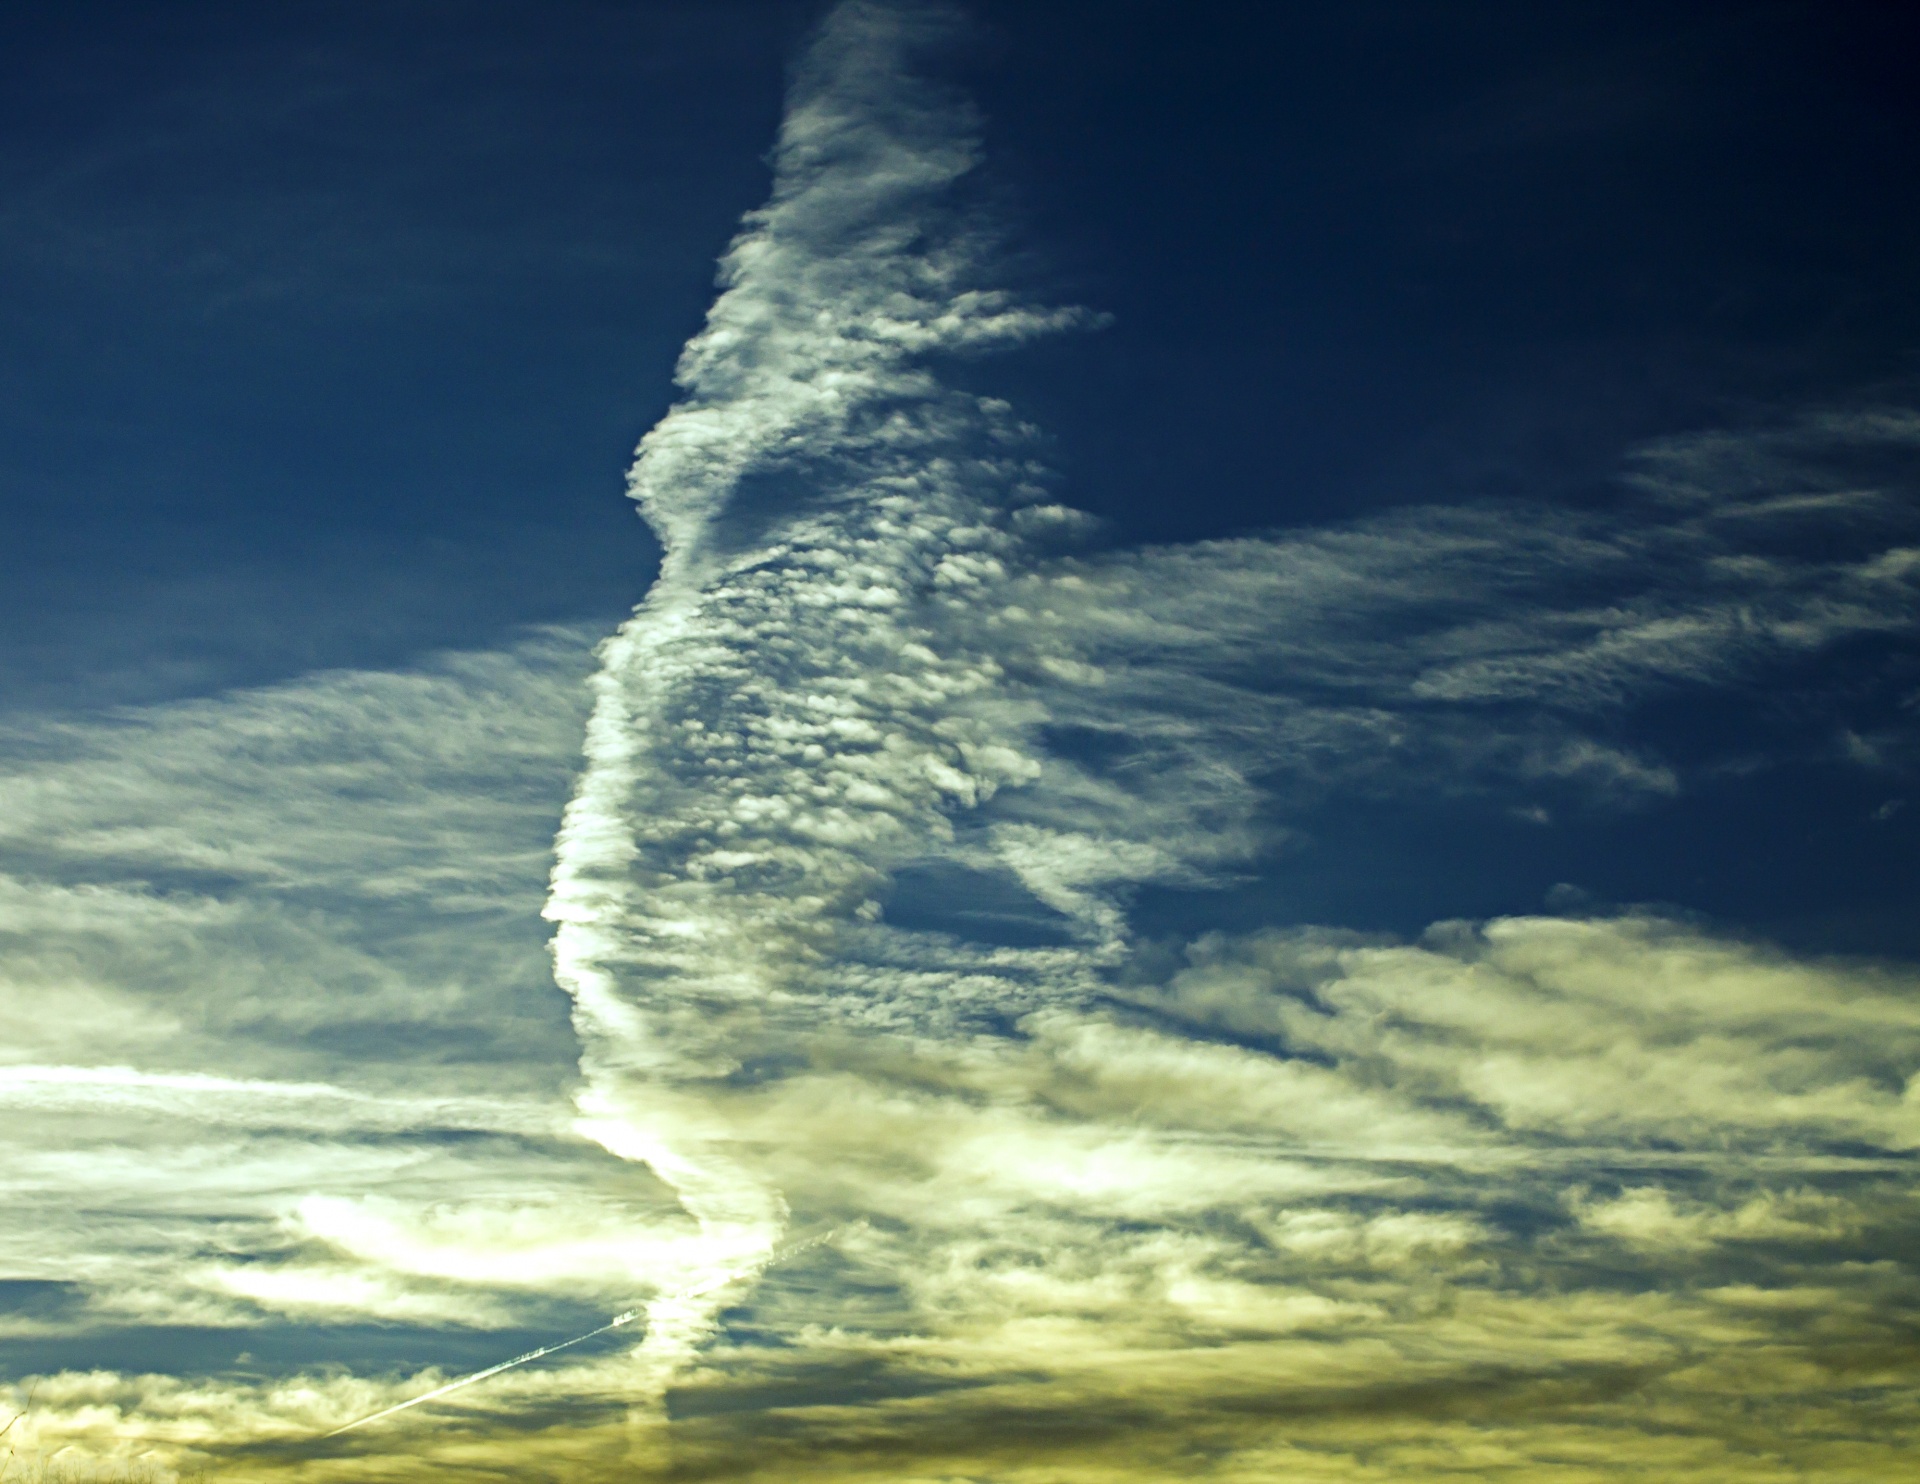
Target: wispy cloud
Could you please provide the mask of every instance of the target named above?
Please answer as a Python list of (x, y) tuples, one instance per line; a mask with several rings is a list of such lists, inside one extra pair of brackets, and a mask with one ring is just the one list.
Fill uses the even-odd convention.
[[(321, 1447), (313, 1438), (449, 1377), (277, 1381), (68, 1373), (46, 1383), (23, 1430), (35, 1447), (141, 1440), (319, 1478), (485, 1468), (595, 1478), (1407, 1478), (1454, 1456), (1487, 1473), (1765, 1478), (1825, 1467), (1881, 1468), (1910, 1401), (1892, 1377), (1914, 1307), (1912, 1161), (1920, 1140), (1920, 985), (1904, 967), (1803, 960), (1650, 914), (1439, 924), (1413, 943), (1297, 924), (1144, 944), (1132, 908), (1150, 883), (1202, 888), (1250, 870), (1303, 802), (1339, 791), (1622, 804), (1688, 789), (1700, 760), (1666, 758), (1635, 721), (1658, 696), (1801, 684), (1801, 662), (1868, 639), (1912, 642), (1919, 576), (1911, 508), (1875, 460), (1914, 441), (1905, 412), (1836, 414), (1643, 449), (1628, 493), (1606, 509), (1418, 508), (1347, 526), (1153, 550), (1098, 550), (1083, 517), (1058, 505), (1012, 410), (942, 381), (942, 361), (1091, 322), (996, 290), (989, 237), (953, 201), (979, 150), (968, 105), (910, 72), (954, 23), (944, 8), (851, 2), (833, 10), (796, 73), (770, 204), (749, 216), (722, 264), (722, 293), (679, 367), (685, 398), (642, 443), (631, 489), (667, 551), (660, 582), (589, 666), (580, 634), (394, 674), (351, 674), (15, 735), (0, 798), (18, 1040), (0, 1064), (0, 1106), (20, 1111), (4, 1179), (36, 1221), (8, 1235), (10, 1272), (86, 1286), (84, 1324), (350, 1321), (503, 1328), (570, 1305), (651, 1302), (640, 1347), (461, 1391), (462, 1427), (415, 1433), (388, 1459), (373, 1428)], [(549, 841), (553, 972), (574, 1013), (569, 1039), (537, 955)], [(836, 1234), (788, 1266), (765, 1266), (789, 1229)], [(1755, 1390), (1793, 1398), (1788, 1417), (1742, 1420)]]
[[(588, 637), (556, 630), (503, 652), (447, 656), (406, 673), (335, 672), (268, 689), (120, 713), (91, 723), (16, 721), (0, 778), (0, 934), (7, 1037), (0, 1059), (0, 1176), (11, 1217), (0, 1240), (10, 1281), (81, 1285), (80, 1303), (54, 1331), (38, 1321), (15, 1334), (68, 1333), (136, 1323), (244, 1328), (300, 1316), (489, 1325), (519, 1322), (539, 1287), (496, 1266), (484, 1281), (453, 1252), (462, 1223), (499, 1226), (487, 1248), (548, 1279), (545, 1293), (631, 1293), (637, 1259), (610, 1268), (589, 1237), (653, 1202), (669, 1229), (675, 1217), (644, 1177), (605, 1186), (604, 1156), (569, 1131), (574, 1048), (547, 974), (537, 916), (553, 831), (576, 761)], [(382, 1224), (424, 1223), (380, 1246)], [(463, 1216), (425, 1215), (453, 1199)]]

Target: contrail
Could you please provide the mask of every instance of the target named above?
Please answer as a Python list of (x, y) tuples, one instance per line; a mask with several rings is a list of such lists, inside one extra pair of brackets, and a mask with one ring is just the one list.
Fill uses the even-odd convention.
[[(578, 1336), (538, 1348), (457, 1379), (408, 1400), (356, 1420), (321, 1435), (320, 1440), (331, 1439), (480, 1382), (511, 1369), (568, 1348), (631, 1323), (645, 1314), (645, 1307), (632, 1308), (616, 1316), (607, 1323)], [(727, 1273), (659, 1297), (665, 1299), (696, 1297), (788, 1260), (831, 1239), (839, 1233), (836, 1228), (789, 1244), (770, 1253), (765, 1259), (741, 1272)]]
[(331, 1438), (370, 1424), (481, 1381), (520, 1365), (567, 1348), (631, 1322), (643, 1315), (644, 1309), (636, 1308), (622, 1313), (606, 1324), (577, 1337), (538, 1348), (471, 1374), (401, 1403), (349, 1423), (321, 1436)]

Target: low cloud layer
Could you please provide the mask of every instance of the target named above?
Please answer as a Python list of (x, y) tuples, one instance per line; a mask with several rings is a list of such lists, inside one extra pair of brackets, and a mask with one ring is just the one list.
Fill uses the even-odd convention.
[[(1299, 812), (1328, 797), (1456, 797), (1482, 809), (1629, 812), (1833, 739), (1831, 722), (1674, 754), (1643, 715), (1667, 698), (1765, 692), (1825, 704), (1823, 666), (1847, 660), (1858, 765), (1899, 775), (1913, 756), (1900, 669), (1875, 657), (1914, 642), (1920, 539), (1899, 475), (1920, 423), (1900, 408), (1821, 414), (1639, 450), (1606, 508), (1414, 508), (1353, 525), (1154, 550), (1118, 550), (1056, 496), (1014, 411), (943, 382), (944, 362), (1098, 322), (997, 290), (987, 235), (952, 199), (978, 154), (970, 109), (910, 71), (953, 23), (943, 10), (852, 2), (834, 10), (797, 72), (769, 201), (722, 260), (722, 293), (679, 367), (685, 398), (642, 443), (631, 490), (667, 552), (658, 584), (614, 636), (545, 633), (511, 649), (14, 731), (0, 783), (0, 917), (11, 1037), (0, 1063), (9, 1223), (0, 1235), (0, 1339), (23, 1358), (14, 1441), (312, 1479), (421, 1476), (980, 1479), (1309, 1479), (1881, 1476), (1912, 1428), (1913, 1160), (1920, 1145), (1920, 982), (1910, 965), (1802, 958), (1659, 912), (1438, 923), (1412, 942), (1297, 921), (1155, 938), (1137, 920), (1142, 893), (1255, 879)], [(449, 1378), (459, 1363), (329, 1366), (328, 1342), (356, 1326), (473, 1344), (585, 1328), (639, 1301), (640, 1340), (580, 1350), (338, 1440), (319, 1435)], [(233, 1335), (223, 1366), (33, 1365), (35, 1344), (166, 1328)], [(305, 1326), (313, 1349), (275, 1369), (249, 1348)]]

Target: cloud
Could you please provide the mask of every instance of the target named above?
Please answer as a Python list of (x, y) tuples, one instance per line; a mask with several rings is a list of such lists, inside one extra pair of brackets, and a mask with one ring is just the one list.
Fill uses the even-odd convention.
[[(1767, 1469), (1886, 1465), (1892, 1435), (1865, 1425), (1866, 1408), (1903, 1406), (1895, 1356), (1920, 1296), (1901, 1258), (1916, 1230), (1909, 1172), (1917, 1047), (1911, 970), (1798, 960), (1653, 919), (1528, 919), (1441, 925), (1413, 944), (1310, 931), (1208, 938), (1123, 1007), (1037, 1015), (999, 1041), (877, 1038), (814, 1047), (808, 1070), (711, 1093), (741, 1136), (730, 1158), (791, 1200), (796, 1220), (840, 1229), (831, 1243), (728, 1294), (726, 1316), (669, 1380), (667, 1432), (614, 1427), (608, 1416), (659, 1379), (644, 1357), (596, 1357), (471, 1398), (458, 1426), (412, 1424), (390, 1467), (574, 1468), (579, 1476), (896, 1477), (1154, 1477), (1181, 1456), (1203, 1477), (1241, 1479), (1308, 1456), (1326, 1478), (1389, 1479), (1468, 1440), (1535, 1478), (1630, 1477), (1656, 1466), (1733, 1479), (1758, 1455)], [(633, 1259), (631, 1213), (507, 1205), (417, 1218), (401, 1204), (323, 1198), (305, 1201), (295, 1219), (337, 1258), (294, 1268), (222, 1268), (207, 1281), (301, 1313), (339, 1304), (467, 1321), (516, 1284), (544, 1287)], [(34, 1446), (140, 1434), (219, 1452), (221, 1439), (306, 1436), (407, 1394), (343, 1377), (264, 1385), (74, 1376), (36, 1403)], [(1786, 1409), (1760, 1426), (1745, 1405), (1760, 1393)], [(302, 1467), (330, 1478), (347, 1460), (316, 1454)], [(218, 1418), (194, 1439), (180, 1417)], [(691, 1222), (670, 1240), (701, 1246)]]
[[(1502, 1435), (1510, 1466), (1555, 1478), (1562, 1439), (1578, 1435), (1624, 1476), (1682, 1444), (1644, 1417), (1646, 1406), (1680, 1408), (1735, 1476), (1745, 1443), (1722, 1410), (1741, 1387), (1784, 1387), (1838, 1426), (1844, 1375), (1883, 1345), (1917, 1296), (1893, 1257), (1914, 1229), (1907, 1156), (1914, 1130), (1911, 973), (1797, 961), (1654, 920), (1511, 919), (1474, 929), (1445, 924), (1415, 945), (1312, 932), (1207, 939), (1133, 1010), (1036, 1016), (1004, 1047), (903, 1048), (889, 1080), (871, 1049), (858, 1077), (815, 1071), (736, 1095), (765, 1109), (747, 1125), (802, 1215), (858, 1209), (874, 1219), (837, 1249), (852, 1270), (829, 1293), (889, 1295), (870, 1321), (812, 1295), (758, 1294), (740, 1333), (760, 1334), (787, 1310), (817, 1364), (882, 1363), (900, 1400), (836, 1405), (834, 1389), (759, 1417), (744, 1436), (690, 1426), (731, 1467), (885, 1476), (890, 1455), (929, 1471), (1065, 1467), (1095, 1478), (1155, 1477), (1139, 1452), (1216, 1438), (1201, 1472), (1259, 1478), (1282, 1437), (1312, 1436), (1330, 1477), (1398, 1476), (1343, 1420), (1435, 1438), (1464, 1416)], [(769, 1386), (784, 1361), (744, 1341), (714, 1350), (685, 1383), (710, 1399)], [(1786, 1458), (1818, 1458), (1817, 1424), (1768, 1434)], [(1713, 1368), (1745, 1345), (1757, 1358), (1739, 1381)], [(1006, 1456), (980, 1453), (982, 1433), (1008, 1437)], [(1041, 1417), (1078, 1419), (1049, 1442)]]
[[(1059, 514), (1022, 430), (1002, 405), (945, 386), (936, 359), (1085, 321), (984, 290), (985, 245), (949, 202), (976, 155), (970, 113), (901, 70), (931, 11), (840, 7), (796, 76), (770, 205), (751, 216), (722, 264), (722, 295), (680, 364), (686, 397), (642, 443), (631, 489), (668, 552), (649, 600), (603, 648), (584, 774), (562, 828), (548, 914), (582, 1044), (584, 1132), (672, 1184), (724, 1267), (747, 1273), (791, 1222), (864, 1223), (838, 1247), (896, 1333), (983, 1385), (1009, 1369), (1100, 1371), (1100, 1357), (1363, 1331), (1396, 1355), (1380, 1376), (1425, 1375), (1411, 1292), (1378, 1275), (1409, 1252), (1495, 1274), (1547, 1240), (1488, 1217), (1499, 1199), (1569, 1228), (1563, 1171), (1594, 1158), (1708, 1174), (1763, 1151), (1792, 1170), (1893, 1169), (1914, 1138), (1903, 1001), (1852, 982), (1838, 1001), (1799, 969), (1653, 921), (1496, 923), (1411, 947), (1285, 935), (1201, 942), (1190, 968), (1155, 992), (1128, 990), (1131, 895), (1149, 883), (1204, 887), (1253, 867), (1292, 804), (1332, 789), (1518, 796), (1549, 786), (1600, 804), (1683, 788), (1680, 770), (1619, 732), (1635, 707), (1674, 689), (1727, 687), (1861, 635), (1911, 635), (1915, 611), (1898, 505), (1863, 491), (1749, 489), (1723, 478), (1712, 501), (1651, 478), (1613, 510), (1414, 509), (1353, 526), (1151, 551), (1058, 555)], [(1585, 1273), (1538, 1345), (1502, 1327), (1549, 1301), (1493, 1283), (1467, 1351), (1527, 1374), (1593, 1348), (1620, 1365), (1670, 1364), (1677, 1340), (1607, 1346), (1606, 1303)], [(661, 1386), (698, 1372), (702, 1346), (726, 1343), (717, 1304), (647, 1341)], [(1253, 1233), (1311, 1233), (1320, 1223), (1365, 1277), (1305, 1278)], [(1793, 542), (1809, 519), (1848, 533), (1816, 559)], [(754, 1326), (786, 1334), (772, 1298), (753, 1300)], [(805, 1335), (857, 1335), (859, 1325), (813, 1318)]]
[[(559, 806), (576, 763), (587, 636), (556, 631), (503, 652), (453, 655), (409, 672), (332, 672), (282, 686), (117, 713), (98, 721), (21, 722), (10, 731), (0, 776), (0, 932), (9, 936), (7, 967), (30, 1025), (45, 1018), (47, 1035), (66, 1035), (41, 990), (106, 997), (121, 1007), (100, 1034), (133, 1034), (139, 1024), (176, 1025), (188, 1038), (186, 1067), (208, 1065), (190, 1037), (252, 1027), (243, 1055), (254, 1059), (279, 1039), (278, 1076), (300, 1063), (328, 1068), (339, 1048), (324, 1043), (354, 1021), (390, 1029), (359, 1048), (377, 1059), (420, 1060), (427, 1028), (478, 1055), (520, 1061), (500, 1031), (566, 1059), (572, 1048), (538, 1023), (541, 941), (533, 924)], [(11, 1056), (35, 1060), (33, 1032), (11, 1041)]]
[(1463, 1108), (1517, 1136), (1538, 1135), (1660, 1147), (1764, 1148), (1779, 1156), (1792, 1149), (1909, 1150), (1920, 1135), (1909, 1069), (1920, 1060), (1920, 1014), (1904, 977), (1810, 965), (1713, 939), (1655, 919), (1511, 919), (1481, 927), (1439, 924), (1420, 946), (1368, 944), (1310, 932), (1201, 945), (1197, 961), (1154, 1003), (1241, 1034), (1269, 1038), (1300, 1055), (1368, 1063), (1372, 1079), (1437, 1106)]
[[(1413, 943), (1299, 924), (1150, 944), (1134, 914), (1147, 886), (1205, 890), (1251, 872), (1305, 804), (1336, 794), (1616, 806), (1685, 789), (1707, 760), (1665, 758), (1635, 720), (1658, 697), (1766, 684), (1818, 693), (1797, 667), (1856, 643), (1912, 641), (1916, 568), (1907, 506), (1854, 476), (1912, 437), (1905, 413), (1858, 413), (1656, 446), (1611, 507), (1414, 508), (1345, 526), (1149, 550), (1104, 550), (1050, 494), (1031, 434), (1004, 404), (947, 385), (942, 361), (1092, 322), (995, 289), (990, 236), (953, 203), (979, 152), (971, 109), (909, 68), (953, 23), (943, 8), (854, 3), (833, 10), (796, 72), (771, 195), (727, 250), (716, 305), (679, 364), (684, 398), (642, 442), (630, 488), (667, 552), (658, 584), (589, 665), (584, 635), (14, 732), (0, 798), (8, 1006), (21, 1032), (0, 1064), (8, 1133), (9, 1274), (82, 1289), (76, 1327), (402, 1324), (487, 1331), (653, 1298), (639, 1349), (500, 1377), (385, 1454), (373, 1432), (319, 1448), (314, 1436), (426, 1390), (444, 1374), (256, 1379), (65, 1372), (35, 1395), (31, 1447), (128, 1445), (317, 1478), (446, 1470), (710, 1478), (1405, 1478), (1453, 1457), (1535, 1478), (1880, 1465), (1864, 1409), (1909, 1406), (1892, 1377), (1914, 1309), (1910, 1165), (1920, 1141), (1920, 987), (1909, 967), (1806, 960), (1649, 914), (1439, 923)], [(542, 890), (555, 977), (573, 1009), (569, 1039), (539, 955)], [(1790, 1398), (1789, 1416), (1755, 1424), (1743, 1397)], [(774, 1263), (789, 1232), (831, 1238)]]
[[(0, 1234), (0, 1270), (10, 1282), (77, 1284), (67, 1316), (42, 1338), (154, 1324), (253, 1329), (316, 1316), (484, 1327), (524, 1323), (568, 1302), (632, 1295), (650, 1220), (667, 1239), (683, 1220), (645, 1173), (619, 1167), (571, 1131), (575, 1049), (549, 978), (537, 919), (554, 829), (577, 758), (590, 637), (556, 629), (502, 651), (443, 655), (404, 672), (329, 672), (265, 689), (113, 713), (90, 721), (16, 719), (0, 774), (0, 997), (8, 1030), (0, 1061), (0, 1180), (12, 1218)], [(616, 1209), (628, 1242), (624, 1264), (606, 1261)]]
[(107, 723), (32, 721), (15, 724), (4, 740), (16, 764), (5, 784), (3, 847), (54, 875), (71, 859), (93, 876), (115, 865), (124, 878), (269, 887), (481, 909), (501, 905), (547, 851), (553, 790), (564, 787), (577, 746), (577, 681), (588, 636), (554, 629), (500, 653), (447, 654), (436, 665), (404, 673), (339, 671), (266, 689), (132, 710)]
[(1350, 527), (1083, 558), (1036, 571), (1017, 584), (1010, 607), (1035, 616), (1033, 644), (1053, 660), (1048, 696), (1052, 719), (1116, 743), (1136, 774), (1177, 776), (1171, 791), (1194, 797), (1193, 777), (1257, 775), (1301, 798), (1330, 788), (1520, 793), (1556, 783), (1593, 800), (1672, 793), (1682, 785), (1673, 765), (1617, 733), (1638, 706), (1681, 690), (1742, 685), (1791, 670), (1800, 658), (1880, 635), (1911, 644), (1917, 611), (1909, 508), (1889, 496), (1853, 492), (1814, 511), (1824, 544), (1843, 548), (1820, 561), (1777, 549), (1803, 536), (1811, 513), (1792, 499), (1724, 497), (1704, 513), (1664, 499), (1586, 514), (1535, 507), (1412, 508)]

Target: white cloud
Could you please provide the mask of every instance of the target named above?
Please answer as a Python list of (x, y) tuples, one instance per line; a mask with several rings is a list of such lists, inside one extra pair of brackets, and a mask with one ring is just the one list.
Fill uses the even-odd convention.
[(556, 629), (502, 652), (447, 655), (413, 672), (332, 672), (262, 690), (120, 712), (98, 721), (19, 723), (4, 741), (14, 761), (0, 777), (0, 848), (53, 874), (66, 869), (188, 889), (264, 887), (459, 910), (520, 909), (550, 847), (554, 796), (565, 789), (578, 750), (579, 684), (591, 636)]
[[(552, 835), (577, 754), (587, 636), (551, 631), (503, 652), (443, 656), (409, 672), (334, 672), (271, 688), (78, 720), (16, 721), (0, 771), (0, 1014), (0, 1177), (11, 1218), (0, 1232), (0, 1277), (82, 1285), (68, 1328), (130, 1323), (256, 1325), (272, 1310), (499, 1324), (515, 1313), (471, 1284), (464, 1292), (422, 1290), (396, 1262), (284, 1263), (287, 1248), (326, 1244), (296, 1225), (303, 1200), (379, 1195), (415, 1212), (464, 1209), (476, 1191), (510, 1187), (575, 1215), (606, 1205), (605, 1156), (572, 1133), (573, 1045), (547, 974), (537, 917)], [(622, 1198), (636, 1210), (658, 1201), (658, 1185), (626, 1177)]]
[[(1600, 1148), (1630, 1162), (1673, 1145), (1700, 1167), (1764, 1146), (1814, 1164), (1862, 1142), (1892, 1158), (1916, 1135), (1899, 1080), (1911, 1059), (1899, 997), (1652, 923), (1509, 922), (1411, 947), (1285, 934), (1211, 945), (1161, 992), (1133, 996), (1151, 1024), (1102, 1013), (1130, 947), (1129, 895), (1151, 882), (1200, 887), (1248, 866), (1297, 802), (1331, 790), (1486, 792), (1523, 806), (1537, 787), (1601, 802), (1680, 790), (1680, 770), (1617, 732), (1623, 712), (1674, 687), (1716, 687), (1856, 636), (1912, 632), (1906, 517), (1868, 493), (1770, 486), (1756, 454), (1707, 501), (1651, 484), (1614, 510), (1414, 509), (1339, 529), (1062, 559), (1049, 544), (1062, 522), (1005, 407), (946, 388), (931, 358), (1076, 322), (981, 291), (982, 250), (945, 195), (975, 161), (972, 116), (940, 90), (900, 80), (921, 11), (840, 7), (797, 76), (769, 205), (751, 216), (723, 263), (723, 292), (680, 365), (687, 396), (643, 442), (630, 487), (668, 551), (649, 600), (603, 649), (584, 775), (562, 829), (550, 902), (558, 978), (577, 1004), (589, 1135), (662, 1174), (715, 1247), (747, 1271), (791, 1219), (886, 1219), (859, 1240), (870, 1268), (928, 1336), (1045, 1325), (1068, 1292), (1127, 1309), (1148, 1334), (1184, 1334), (1183, 1306), (1217, 1316), (1365, 1316), (1402, 1304), (1305, 1288), (1208, 1222), (1281, 1232), (1299, 1211), (1336, 1212), (1358, 1252), (1467, 1251), (1509, 1241), (1465, 1201), (1474, 1186), (1559, 1211), (1554, 1172)], [(967, 930), (964, 897), (1020, 897), (994, 919), (1053, 939), (1036, 947)], [(719, 1321), (709, 1307), (652, 1346), (661, 1367), (686, 1366)], [(1857, 523), (1848, 545), (1815, 559), (1791, 540), (1808, 519)], [(1726, 1008), (1755, 993), (1781, 1000), (1771, 1019)], [(1008, 1255), (975, 1272), (985, 1229)], [(1665, 455), (1708, 483), (1711, 457)], [(1698, 975), (1666, 1001), (1644, 989)]]
[(1721, 1149), (1761, 1147), (1809, 1152), (1861, 1144), (1898, 1152), (1920, 1144), (1920, 1108), (1906, 1091), (1920, 1059), (1920, 1003), (1902, 978), (1801, 963), (1652, 920), (1509, 919), (1474, 929), (1442, 925), (1421, 946), (1369, 944), (1309, 932), (1203, 944), (1197, 962), (1174, 979), (1159, 1005), (1335, 1063), (1434, 1108), (1468, 1107), (1515, 1135)]
[[(769, 205), (749, 217), (723, 263), (723, 292), (680, 364), (685, 398), (643, 442), (631, 489), (668, 549), (659, 585), (600, 653), (583, 719), (584, 635), (20, 732), (0, 787), (0, 987), (16, 1037), (0, 1057), (9, 1274), (85, 1288), (75, 1325), (373, 1320), (485, 1328), (523, 1322), (545, 1302), (655, 1303), (640, 1353), (503, 1379), (493, 1401), (529, 1430), (573, 1396), (572, 1478), (651, 1468), (667, 1389), (717, 1394), (731, 1415), (792, 1414), (767, 1452), (675, 1422), (689, 1472), (833, 1477), (834, 1438), (919, 1436), (929, 1478), (1041, 1476), (979, 1454), (983, 1415), (1088, 1418), (1088, 1456), (1128, 1478), (1119, 1436), (1218, 1436), (1221, 1477), (1271, 1477), (1303, 1462), (1246, 1418), (1315, 1417), (1327, 1478), (1364, 1476), (1342, 1420), (1496, 1392), (1515, 1406), (1650, 1376), (1710, 1412), (1702, 1352), (1763, 1351), (1776, 1378), (1873, 1352), (1881, 1314), (1914, 1311), (1901, 1181), (1920, 1138), (1920, 990), (1907, 970), (1803, 961), (1652, 917), (1442, 923), (1414, 944), (1315, 928), (1205, 936), (1162, 973), (1134, 939), (1132, 896), (1152, 883), (1200, 889), (1252, 868), (1300, 803), (1331, 792), (1473, 792), (1525, 809), (1538, 789), (1601, 805), (1688, 786), (1622, 719), (1649, 696), (1762, 675), (1851, 638), (1912, 633), (1916, 590), (1908, 516), (1837, 470), (1855, 445), (1911, 442), (1904, 413), (1815, 420), (1785, 435), (1671, 442), (1642, 460), (1640, 501), (1597, 512), (1416, 508), (1343, 527), (1145, 551), (1057, 555), (1082, 518), (1048, 502), (1027, 432), (1004, 405), (945, 387), (936, 360), (1088, 321), (994, 291), (982, 237), (948, 200), (977, 155), (969, 109), (901, 71), (942, 13), (853, 2), (834, 10), (796, 78)], [(63, 1375), (36, 1404), (34, 1444), (139, 1437), (179, 1448), (318, 1432), (397, 1400), (423, 1378), (253, 1383)], [(852, 1422), (828, 1381), (791, 1406), (755, 1402), (813, 1369), (898, 1385)], [(572, 785), (545, 906), (577, 1042), (559, 1024), (536, 923), (560, 799)], [(418, 1467), (471, 1468), (482, 1437), (424, 1446)], [(786, 1267), (765, 1267), (788, 1230), (836, 1234)], [(1810, 1338), (1796, 1316), (1813, 1293), (1838, 1319)], [(1846, 536), (1815, 556), (1794, 539), (1810, 520)]]

